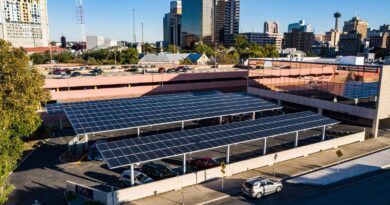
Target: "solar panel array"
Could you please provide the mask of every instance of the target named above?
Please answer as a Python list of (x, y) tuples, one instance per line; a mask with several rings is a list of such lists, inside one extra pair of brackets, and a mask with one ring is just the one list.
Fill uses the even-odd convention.
[(150, 96), (146, 96), (135, 98), (130, 98), (112, 99), (108, 100), (88, 101), (83, 102), (61, 103), (57, 103), (47, 104), (46, 107), (48, 114), (52, 114), (65, 112), (65, 108), (68, 107), (73, 107), (97, 105), (116, 104), (129, 103), (138, 101), (159, 100), (163, 100), (169, 98), (169, 99), (182, 98), (188, 96), (214, 95), (221, 95), (222, 93), (218, 91), (207, 91), (203, 92), (185, 93), (174, 94), (156, 95)]
[(260, 119), (229, 124), (170, 133), (131, 139), (105, 143), (96, 146), (109, 167), (111, 169), (128, 166), (132, 164), (156, 160), (180, 155), (193, 152), (197, 152), (214, 148), (256, 140), (268, 137), (276, 136), (320, 127), (339, 123), (334, 120), (317, 114), (312, 112), (303, 112), (272, 117), (262, 118)]
[(371, 83), (354, 83), (356, 84), (349, 83), (345, 85), (344, 90), (343, 96), (352, 99), (358, 99), (365, 98), (374, 97), (379, 95), (379, 84), (378, 82), (375, 82)]
[(188, 94), (182, 94), (153, 96), (131, 99), (124, 99), (105, 101), (101, 101), (78, 103), (72, 105), (68, 104), (64, 104), (64, 110), (71, 124), (77, 135), (90, 134), (117, 131), (140, 127), (151, 126), (185, 121), (202, 119), (222, 116), (270, 110), (280, 109), (281, 107), (275, 104), (257, 97), (234, 93), (227, 94), (219, 93), (213, 93), (200, 95)]

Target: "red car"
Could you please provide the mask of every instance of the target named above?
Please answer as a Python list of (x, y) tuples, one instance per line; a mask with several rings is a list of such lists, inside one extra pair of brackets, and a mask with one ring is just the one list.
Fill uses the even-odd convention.
[(212, 168), (219, 166), (219, 163), (214, 159), (210, 157), (200, 157), (202, 158), (197, 158), (190, 160), (190, 166), (195, 169), (198, 170), (202, 170)]

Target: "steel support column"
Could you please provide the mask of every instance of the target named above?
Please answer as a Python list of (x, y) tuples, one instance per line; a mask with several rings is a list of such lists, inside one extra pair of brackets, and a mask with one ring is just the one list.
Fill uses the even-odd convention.
[(325, 141), (326, 133), (326, 126), (324, 126), (322, 132), (322, 141)]
[(256, 118), (256, 112), (253, 112), (252, 116), (253, 114), (252, 119), (255, 120)]
[(300, 132), (296, 132), (296, 135), (294, 147), (298, 147), (299, 133)]
[(134, 178), (134, 166), (132, 163), (130, 167), (131, 174), (130, 178), (131, 176), (131, 186), (134, 186), (135, 183)]
[(264, 144), (263, 151), (263, 155), (266, 155), (267, 153), (267, 138), (264, 138)]
[(183, 120), (182, 122), (182, 131), (183, 131), (185, 126), (185, 122)]
[(137, 135), (139, 138), (140, 134), (140, 127), (137, 127)]
[(230, 145), (228, 145), (227, 148), (226, 162), (228, 165), (230, 162)]
[(184, 154), (183, 157), (183, 174), (186, 174), (186, 154)]
[(223, 116), (220, 116), (220, 126), (222, 124), (223, 120)]

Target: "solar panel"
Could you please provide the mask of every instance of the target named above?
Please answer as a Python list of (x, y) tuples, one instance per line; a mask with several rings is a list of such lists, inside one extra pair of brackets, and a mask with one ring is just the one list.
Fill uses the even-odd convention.
[(110, 104), (134, 103), (138, 103), (136, 102), (143, 103), (154, 102), (168, 99), (170, 100), (181, 99), (185, 98), (189, 96), (197, 96), (214, 95), (218, 95), (222, 94), (221, 92), (217, 91), (206, 91), (204, 92), (184, 93), (174, 94), (156, 95), (150, 96), (146, 96), (135, 98), (126, 98), (106, 100), (91, 101), (81, 102), (65, 103), (61, 103), (47, 104), (46, 107), (48, 113), (51, 114), (63, 112), (65, 107), (71, 107), (90, 106), (94, 106)]
[(178, 122), (192, 120), (196, 120), (221, 116), (238, 114), (270, 110), (280, 109), (281, 107), (260, 98), (235, 93), (225, 94), (220, 93), (216, 94), (199, 95), (187, 94), (151, 97), (146, 97), (141, 99), (125, 100), (107, 102), (103, 101), (90, 103), (84, 103), (64, 106), (65, 112), (77, 135), (98, 133), (123, 130), (128, 129), (145, 126), (151, 126)]
[(289, 114), (280, 116), (263, 118), (255, 120), (195, 129), (172, 133), (162, 134), (138, 138), (105, 143), (97, 145), (99, 151), (111, 170), (112, 169), (127, 166), (131, 164), (157, 160), (180, 155), (192, 152), (197, 152), (224, 146), (256, 140), (268, 137), (276, 136), (320, 127), (328, 125), (337, 124), (338, 122), (334, 120), (317, 114), (312, 112), (301, 112), (299, 113)]

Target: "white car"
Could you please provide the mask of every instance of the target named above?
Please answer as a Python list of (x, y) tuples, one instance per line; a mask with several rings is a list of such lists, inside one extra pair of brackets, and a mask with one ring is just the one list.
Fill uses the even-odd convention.
[[(141, 172), (137, 171), (134, 170), (134, 186), (152, 182), (154, 181), (153, 179), (149, 177), (145, 174)], [(119, 182), (122, 187), (123, 187), (131, 186), (131, 171), (129, 170), (127, 170), (123, 172), (119, 178)]]
[(282, 191), (283, 187), (282, 183), (278, 181), (274, 180), (267, 179), (260, 177), (255, 177), (250, 179), (249, 179), (243, 184), (242, 189), (243, 194), (253, 198), (257, 198), (258, 199), (266, 195), (268, 195)]

